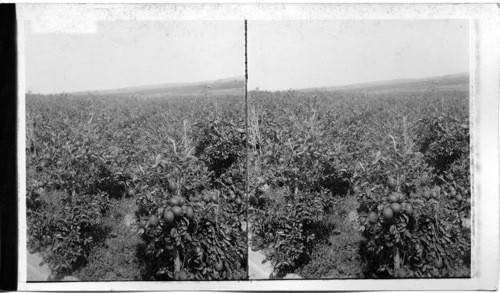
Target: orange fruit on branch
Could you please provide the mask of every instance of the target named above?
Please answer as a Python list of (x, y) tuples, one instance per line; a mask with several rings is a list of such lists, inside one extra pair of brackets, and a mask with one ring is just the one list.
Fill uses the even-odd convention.
[(170, 204), (173, 206), (180, 206), (181, 204), (181, 198), (177, 196), (175, 196), (170, 199)]
[(164, 219), (166, 223), (172, 223), (174, 220), (175, 216), (172, 210), (170, 210), (166, 209), (163, 214), (163, 219)]
[(390, 220), (392, 219), (394, 214), (393, 210), (389, 207), (388, 207), (383, 210), (383, 216), (385, 220)]
[(178, 217), (182, 216), (183, 210), (182, 212), (182, 208), (178, 206), (173, 206), (172, 209), (173, 214), (177, 217)]
[(396, 212), (396, 214), (401, 212), (402, 210), (402, 206), (398, 203), (392, 203), (390, 207), (393, 211), (395, 214)]
[(394, 193), (390, 194), (388, 198), (391, 203), (396, 203), (400, 201), (400, 198), (399, 193), (393, 192)]
[(156, 215), (152, 215), (149, 219), (149, 221), (150, 225), (154, 227), (158, 225), (158, 221), (159, 221), (158, 217)]
[(411, 203), (406, 202), (402, 204), (403, 210), (404, 208), (404, 212), (407, 216), (411, 216), (413, 213), (413, 207)]
[(169, 192), (173, 193), (173, 192), (177, 191), (178, 187), (176, 182), (172, 180), (168, 180), (168, 187), (167, 187)]
[(388, 185), (391, 189), (395, 189), (397, 186), (397, 182), (395, 178), (391, 176), (388, 177), (388, 181), (387, 183)]
[(186, 209), (186, 215), (189, 219), (193, 219), (194, 217), (194, 212), (192, 207), (188, 206)]
[(374, 212), (371, 212), (368, 217), (368, 221), (373, 224), (377, 223), (379, 218), (378, 214)]

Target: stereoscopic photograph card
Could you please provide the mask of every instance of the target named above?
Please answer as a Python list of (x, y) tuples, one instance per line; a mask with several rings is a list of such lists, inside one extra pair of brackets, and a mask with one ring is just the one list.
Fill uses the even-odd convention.
[(495, 4), (124, 4), (17, 4), (18, 71), (19, 251), (18, 289), (23, 290), (150, 290), (468, 290), (496, 288), (498, 271), (498, 182), (499, 10)]

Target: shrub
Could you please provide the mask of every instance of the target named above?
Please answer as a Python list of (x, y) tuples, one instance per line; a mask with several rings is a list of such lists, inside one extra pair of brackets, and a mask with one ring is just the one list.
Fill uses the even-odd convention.
[(270, 246), (270, 250), (267, 256), (271, 261), (276, 271), (280, 274), (294, 269), (308, 260), (314, 241), (321, 236), (323, 226), (324, 212), (324, 205), (323, 198), (314, 194), (294, 193), (286, 193), (275, 197), (267, 202), (261, 209), (254, 210), (254, 221), (252, 225), (252, 230), (253, 240), (259, 242), (262, 247)]
[(43, 260), (48, 264), (54, 276), (60, 277), (70, 273), (85, 264), (90, 251), (95, 244), (102, 239), (104, 232), (101, 228), (102, 212), (109, 207), (109, 202), (106, 194), (88, 195), (89, 194), (72, 195), (62, 192), (45, 192), (38, 196), (39, 208), (35, 210), (28, 210), (29, 239), (28, 248), (32, 251), (38, 251), (42, 253)]
[(245, 137), (244, 130), (237, 128), (234, 123), (224, 120), (215, 119), (205, 125), (201, 123), (197, 124), (197, 132), (196, 137), (198, 138), (196, 142), (195, 155), (203, 161), (204, 161), (210, 171), (213, 171), (215, 178), (219, 178), (222, 174), (232, 167), (239, 159), (245, 157)]
[(452, 164), (458, 161), (468, 160), (470, 149), (470, 144), (468, 118), (460, 121), (456, 118), (442, 114), (431, 118), (426, 118), (419, 121), (419, 125), (417, 132), (419, 138), (418, 143), (421, 152), (425, 154), (427, 162), (434, 168), (438, 174), (441, 174), (450, 168)]
[[(238, 132), (233, 129), (230, 123), (222, 122), (212, 122), (208, 129), (203, 130), (196, 154), (200, 156), (172, 156), (163, 158), (159, 153), (155, 163), (143, 168), (145, 174), (139, 173), (130, 176), (136, 179), (134, 183), (141, 192), (137, 202), (138, 206), (137, 217), (142, 226), (139, 232), (143, 241), (140, 256), (145, 266), (144, 279), (163, 280), (213, 280), (245, 278), (247, 250), (246, 232), (242, 228), (245, 214), (245, 206), (242, 196), (244, 188), (242, 172), (241, 139), (236, 139)], [(227, 162), (221, 166), (215, 167), (219, 162)], [(219, 125), (227, 136), (219, 132)], [(219, 178), (220, 174), (224, 174), (224, 178)]]
[[(368, 265), (366, 274), (370, 277), (393, 277), (397, 278), (414, 277), (446, 277), (452, 276), (454, 270), (464, 264), (463, 255), (470, 250), (470, 240), (467, 232), (463, 230), (461, 219), (467, 209), (466, 203), (455, 198), (448, 190), (446, 184), (436, 185), (442, 182), (434, 173), (432, 168), (425, 163), (425, 158), (420, 152), (397, 158), (400, 163), (386, 164), (375, 164), (365, 171), (374, 175), (363, 177), (367, 179), (363, 185), (364, 189), (359, 192), (361, 229), (365, 238), (361, 253)], [(396, 158), (387, 157), (383, 159), (394, 163)], [(393, 182), (387, 179), (388, 175), (393, 178)]]

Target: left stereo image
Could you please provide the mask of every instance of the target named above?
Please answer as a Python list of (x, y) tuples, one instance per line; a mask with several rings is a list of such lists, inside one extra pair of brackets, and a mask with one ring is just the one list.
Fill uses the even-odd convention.
[(19, 22), (24, 52), (25, 104), (25, 133), (27, 281), (180, 281), (247, 280), (247, 257), (248, 251), (245, 188), (246, 184), (245, 77), (245, 26), (243, 21), (184, 21), (106, 21), (56, 27), (31, 21)]

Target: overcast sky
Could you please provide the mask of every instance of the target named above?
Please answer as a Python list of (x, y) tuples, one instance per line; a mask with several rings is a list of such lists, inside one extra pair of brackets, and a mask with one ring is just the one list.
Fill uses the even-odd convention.
[[(249, 88), (274, 90), (329, 86), (402, 78), (427, 77), (469, 71), (469, 29), (467, 20), (375, 20), (295, 21), (248, 21), (248, 32)], [(244, 30), (242, 21), (171, 21), (167, 22), (105, 22), (97, 24), (97, 33), (34, 33), (30, 25), (25, 26), (25, 54), (26, 90), (41, 93), (49, 93), (109, 89), (173, 82), (193, 82), (240, 76), (244, 75)]]
[(244, 76), (244, 25), (242, 21), (172, 21), (168, 22), (110, 22), (100, 23), (96, 33), (79, 34), (57, 33), (34, 33), (29, 25), (25, 31), (25, 62), (26, 90), (41, 93), (50, 93), (110, 89), (173, 82), (193, 82), (239, 76)]
[(276, 90), (341, 85), (372, 81), (408, 78), (428, 77), (469, 71), (469, 29), (467, 20), (411, 20), (323, 21), (308, 21), (249, 21), (248, 27), (249, 88), (261, 87), (259, 89)]

